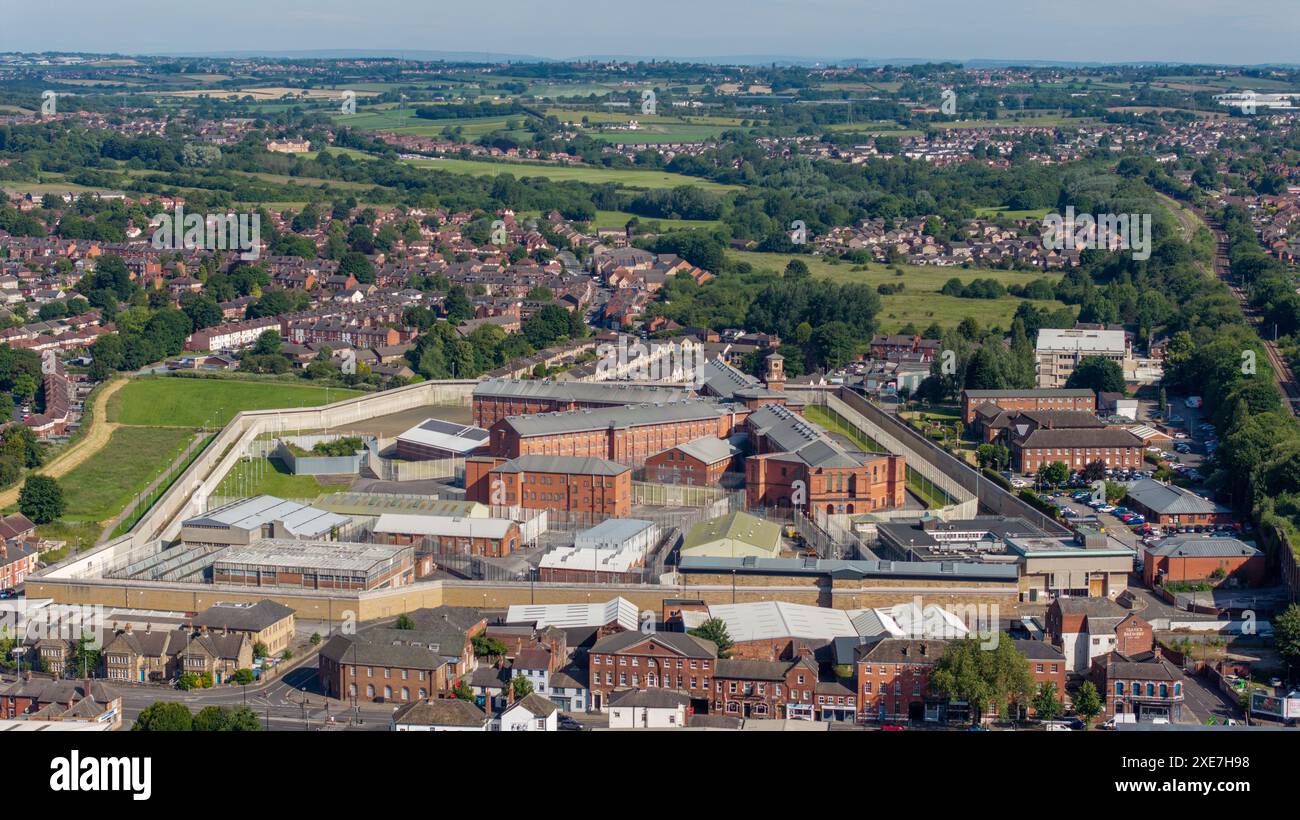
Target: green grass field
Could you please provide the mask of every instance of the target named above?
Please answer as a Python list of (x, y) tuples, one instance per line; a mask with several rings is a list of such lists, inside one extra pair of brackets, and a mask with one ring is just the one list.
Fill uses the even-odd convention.
[(191, 429), (224, 425), (239, 411), (317, 406), (361, 395), (358, 391), (302, 384), (232, 379), (198, 379), (161, 377), (134, 380), (112, 396), (108, 405), (108, 421), (122, 424), (155, 427), (181, 427)]
[(509, 120), (523, 123), (529, 116), (522, 112), (507, 116), (443, 119), (427, 119), (416, 117), (414, 106), (403, 109), (376, 106), (371, 108), (359, 107), (358, 112), (352, 115), (334, 114), (332, 118), (338, 123), (366, 131), (390, 131), (403, 134), (423, 136), (437, 136), (449, 127), (462, 129), (462, 138), (472, 140), (494, 131), (504, 130)]
[[(782, 271), (790, 260), (797, 258), (805, 262), (814, 276), (838, 282), (852, 282), (870, 284), (904, 284), (906, 289), (900, 293), (881, 296), (882, 308), (877, 318), (882, 332), (893, 332), (910, 322), (922, 329), (934, 321), (943, 326), (954, 326), (969, 316), (984, 326), (993, 325), (1007, 327), (1022, 299), (1009, 296), (997, 300), (968, 299), (944, 295), (938, 292), (948, 280), (955, 277), (965, 282), (980, 278), (992, 278), (1005, 285), (1024, 284), (1040, 277), (1054, 281), (1062, 277), (1059, 272), (1023, 271), (872, 263), (867, 270), (854, 270), (856, 265), (812, 256), (728, 251), (729, 256), (735, 260), (748, 262), (757, 269)], [(1035, 301), (1036, 305), (1053, 309), (1065, 306), (1057, 301)], [(903, 270), (903, 276), (896, 275), (895, 268)]]
[(120, 512), (133, 497), (143, 489), (176, 458), (193, 437), (193, 430), (171, 427), (163, 428), (121, 427), (114, 431), (106, 446), (59, 480), (68, 503), (63, 519), (71, 521), (107, 521)]
[(738, 190), (740, 186), (724, 185), (693, 177), (668, 172), (634, 169), (611, 169), (581, 166), (577, 167), (521, 163), (487, 162), (457, 159), (421, 159), (403, 161), (417, 167), (478, 176), (494, 176), (505, 173), (511, 174), (518, 178), (539, 177), (559, 182), (568, 181), (588, 182), (594, 184), (615, 183), (632, 188), (657, 189), (686, 185), (716, 192)]
[(267, 494), (289, 499), (314, 498), (323, 493), (343, 492), (349, 490), (350, 482), (322, 483), (312, 476), (296, 476), (288, 472), (282, 462), (274, 458), (268, 458), (239, 462), (223, 479), (217, 490), (217, 495), (248, 495)]

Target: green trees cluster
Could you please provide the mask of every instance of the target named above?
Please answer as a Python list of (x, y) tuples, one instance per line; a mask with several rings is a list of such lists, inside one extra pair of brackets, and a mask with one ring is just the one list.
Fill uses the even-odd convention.
[(184, 704), (172, 701), (158, 701), (143, 709), (132, 725), (132, 731), (143, 732), (188, 732), (192, 731), (215, 732), (219, 731), (240, 732), (251, 732), (262, 731), (264, 727), (254, 711), (246, 706), (222, 706), (214, 705), (204, 707), (195, 715)]
[(1029, 662), (1016, 648), (1010, 636), (999, 634), (996, 646), (991, 649), (981, 646), (981, 639), (973, 636), (950, 642), (935, 666), (929, 682), (935, 691), (954, 700), (961, 700), (969, 703), (973, 722), (981, 722), (990, 709), (996, 707), (1002, 716), (1008, 716), (1012, 706), (1027, 706), (1037, 690)]

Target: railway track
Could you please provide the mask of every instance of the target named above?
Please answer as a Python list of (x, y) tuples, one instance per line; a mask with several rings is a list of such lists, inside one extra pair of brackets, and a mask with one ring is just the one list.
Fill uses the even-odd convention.
[(1263, 324), (1263, 317), (1249, 303), (1247, 295), (1243, 289), (1231, 282), (1228, 258), (1228, 245), (1226, 233), (1199, 211), (1195, 211), (1210, 229), (1215, 237), (1215, 250), (1212, 264), (1214, 274), (1227, 285), (1230, 291), (1239, 303), (1244, 314), (1260, 339), (1265, 351), (1277, 385), (1286, 399), (1286, 407), (1293, 417), (1300, 416), (1297, 406), (1300, 401), (1300, 385), (1291, 366), (1281, 354), (1276, 344), (1267, 337), (1267, 331)]

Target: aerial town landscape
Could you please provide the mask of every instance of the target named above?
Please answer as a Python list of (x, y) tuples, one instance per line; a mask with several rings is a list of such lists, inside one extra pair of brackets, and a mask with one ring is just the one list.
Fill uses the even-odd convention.
[(56, 49), (20, 35), (0, 42), (0, 260), (0, 733), (315, 732), (785, 732), (870, 733), (1069, 732), (1171, 737), (1185, 729), (1239, 738), (1300, 725), (1300, 65), (1218, 58), (1134, 60), (899, 59), (550, 57), (482, 52), (240, 51), (217, 39), (178, 48)]

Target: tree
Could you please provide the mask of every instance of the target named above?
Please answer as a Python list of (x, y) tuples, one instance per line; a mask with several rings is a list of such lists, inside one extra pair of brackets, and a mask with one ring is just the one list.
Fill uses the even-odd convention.
[(475, 698), (472, 689), (468, 681), (461, 679), (452, 687), (451, 692), (456, 699), (471, 701)]
[(719, 658), (727, 658), (734, 643), (729, 635), (726, 622), (719, 618), (710, 618), (705, 620), (697, 627), (687, 631), (690, 635), (711, 641), (716, 645)]
[(77, 641), (69, 660), (65, 665), (64, 672), (65, 676), (71, 678), (92, 677), (100, 664), (101, 652), (93, 646), (97, 645), (88, 637), (83, 637)]
[(1069, 480), (1069, 468), (1063, 462), (1055, 461), (1048, 464), (1041, 465), (1037, 473), (1038, 478), (1042, 482), (1053, 486), (1057, 486)]
[(236, 671), (231, 679), (232, 683), (244, 686), (248, 685), (254, 682), (255, 678), (253, 671), (247, 668), (236, 669)]
[(964, 700), (971, 706), (972, 722), (980, 722), (991, 706), (997, 706), (1000, 713), (1005, 714), (1012, 704), (1023, 705), (1028, 703), (1034, 690), (1034, 681), (1028, 660), (1017, 649), (1008, 635), (999, 634), (996, 646), (991, 649), (986, 648), (980, 639), (970, 636), (959, 641), (952, 641), (936, 663), (931, 679), (932, 688), (954, 700)]
[(1280, 657), (1293, 669), (1300, 663), (1300, 605), (1293, 603), (1280, 615), (1273, 620), (1274, 638), (1274, 647)]
[(1053, 681), (1041, 684), (1033, 700), (1033, 707), (1039, 719), (1043, 721), (1051, 721), (1057, 719), (1063, 712), (1063, 706), (1060, 700), (1056, 685)]
[(398, 616), (394, 623), (394, 628), (400, 630), (411, 630), (415, 629), (415, 622), (408, 614), (404, 613)]
[(1066, 389), (1089, 389), (1099, 392), (1125, 393), (1125, 381), (1120, 365), (1109, 359), (1098, 356), (1089, 356), (1082, 359), (1076, 366), (1066, 383)]
[(255, 356), (277, 355), (281, 352), (282, 338), (279, 332), (274, 329), (269, 329), (264, 331), (259, 335), (250, 352)]
[(263, 727), (256, 715), (250, 708), (243, 706), (212, 705), (202, 708), (193, 719), (192, 731), (262, 731)]
[(19, 495), (19, 510), (34, 523), (40, 525), (47, 524), (59, 518), (66, 508), (66, 502), (61, 488), (55, 479), (41, 475), (29, 475), (25, 480)]
[(526, 677), (521, 674), (514, 677), (511, 681), (512, 694), (516, 701), (525, 697), (534, 692), (534, 687), (531, 681)]
[(495, 658), (504, 657), (509, 650), (506, 644), (499, 639), (487, 637), (483, 632), (472, 638), (473, 653), (477, 657), (486, 657)]
[(177, 702), (158, 701), (143, 709), (132, 725), (132, 731), (151, 732), (176, 732), (191, 731), (193, 727), (193, 716), (185, 705)]
[(1090, 726), (1092, 721), (1103, 712), (1103, 705), (1096, 687), (1092, 681), (1085, 681), (1080, 687), (1074, 699), (1074, 710), (1079, 717), (1084, 720), (1085, 726)]

